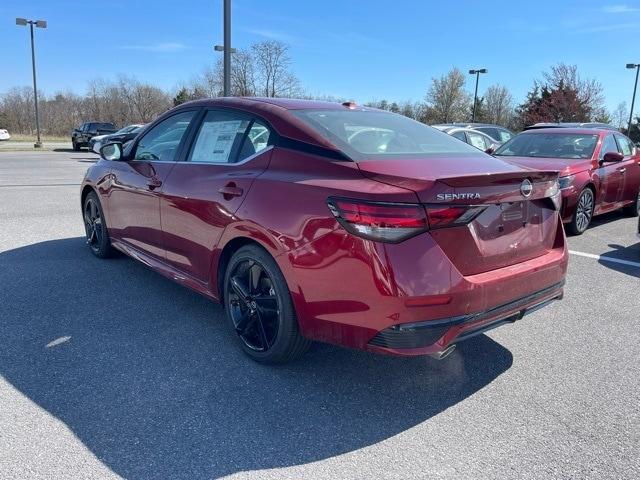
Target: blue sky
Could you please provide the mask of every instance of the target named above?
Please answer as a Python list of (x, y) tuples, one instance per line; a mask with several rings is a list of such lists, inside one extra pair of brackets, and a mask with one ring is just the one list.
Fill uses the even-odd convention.
[[(476, 66), (489, 68), (489, 74), (481, 78), (480, 93), (491, 83), (507, 85), (519, 103), (541, 72), (556, 62), (577, 64), (582, 75), (595, 78), (603, 84), (608, 107), (612, 109), (621, 101), (630, 102), (634, 76), (625, 63), (640, 63), (640, 2), (538, 0), (534, 2), (497, 1), (487, 2), (470, 1), (442, 2), (411, 0), (321, 0), (233, 0), (233, 45), (240, 48), (261, 40), (273, 38), (289, 43), (295, 72), (309, 93), (334, 95), (362, 102), (374, 99), (421, 100), (433, 76), (439, 76), (455, 65), (465, 71)], [(222, 0), (184, 0), (180, 2), (160, 0), (1, 0), (0, 5), (0, 42), (2, 53), (0, 68), (0, 93), (12, 86), (31, 84), (28, 28), (14, 26), (16, 16), (47, 19), (49, 27), (36, 33), (39, 88), (49, 94), (62, 90), (84, 92), (89, 79), (100, 77), (111, 78), (122, 72), (169, 89), (177, 87), (217, 59), (211, 46), (222, 41)], [(470, 76), (467, 87), (471, 91), (474, 85)]]

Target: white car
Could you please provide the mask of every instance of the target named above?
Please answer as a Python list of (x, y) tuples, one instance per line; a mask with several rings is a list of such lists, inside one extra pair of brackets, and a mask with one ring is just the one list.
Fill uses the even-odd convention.
[(12, 137), (11, 136), (7, 130), (5, 129), (0, 129), (0, 140), (8, 140)]

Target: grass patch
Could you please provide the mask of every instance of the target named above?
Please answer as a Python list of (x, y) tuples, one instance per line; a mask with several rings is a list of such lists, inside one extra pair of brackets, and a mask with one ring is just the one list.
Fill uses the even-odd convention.
[[(36, 135), (18, 134), (11, 134), (11, 137), (9, 141), (24, 142), (35, 143), (36, 139)], [(45, 135), (41, 135), (41, 142), (71, 142), (70, 136), (61, 136)]]

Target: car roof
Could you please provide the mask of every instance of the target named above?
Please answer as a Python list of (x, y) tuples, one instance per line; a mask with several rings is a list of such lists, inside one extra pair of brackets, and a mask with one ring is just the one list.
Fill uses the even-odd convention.
[(595, 128), (583, 127), (579, 128), (575, 127), (564, 127), (560, 128), (554, 127), (542, 128), (544, 127), (534, 128), (536, 129), (525, 130), (520, 134), (535, 134), (552, 133), (559, 134), (563, 133), (567, 134), (583, 134), (606, 133), (610, 133), (612, 129), (604, 128)]
[(186, 102), (169, 111), (164, 115), (169, 115), (174, 111), (192, 107), (221, 107), (232, 108), (260, 116), (272, 125), (278, 134), (300, 141), (317, 145), (334, 150), (339, 151), (341, 150), (327, 138), (293, 113), (295, 111), (317, 109), (324, 110), (381, 111), (370, 107), (353, 106), (348, 104), (310, 100), (275, 98), (245, 97), (220, 97), (202, 99)]
[[(216, 98), (209, 98), (192, 101), (182, 105), (191, 104), (202, 106), (214, 106), (245, 107), (249, 106), (258, 107), (261, 105), (273, 105), (288, 110), (322, 109), (325, 110), (338, 110), (353, 109), (346, 102), (342, 103), (312, 100), (283, 98), (261, 97), (220, 97)], [(378, 109), (352, 104), (357, 110), (378, 111)]]
[(556, 123), (546, 122), (536, 123), (536, 124), (525, 127), (525, 130), (529, 130), (545, 128), (585, 128), (589, 129), (612, 130), (619, 130), (614, 127), (608, 124), (595, 122), (562, 122)]
[(433, 127), (457, 127), (468, 128), (473, 129), (473, 127), (491, 127), (498, 128), (506, 130), (510, 130), (503, 126), (495, 124), (486, 123), (482, 123), (474, 122), (476, 123), (468, 122), (470, 123), (458, 122), (448, 123), (430, 125)]
[(446, 133), (455, 132), (459, 131), (468, 132), (481, 135), (487, 137), (491, 138), (490, 136), (485, 133), (471, 128), (461, 127), (449, 127), (444, 130)]

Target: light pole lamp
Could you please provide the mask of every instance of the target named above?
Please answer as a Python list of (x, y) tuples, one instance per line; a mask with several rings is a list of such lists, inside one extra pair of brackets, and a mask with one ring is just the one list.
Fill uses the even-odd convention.
[(469, 70), (469, 74), (474, 75), (476, 75), (476, 80), (474, 98), (473, 108), (472, 115), (472, 123), (475, 122), (476, 111), (477, 103), (478, 85), (479, 81), (479, 75), (488, 73), (488, 71), (485, 67), (481, 69), (475, 69)]
[(33, 85), (34, 93), (35, 113), (37, 136), (37, 141), (34, 145), (35, 148), (39, 148), (42, 146), (40, 133), (37, 89), (35, 57), (34, 36), (34, 31), (33, 29), (34, 25), (38, 28), (47, 28), (47, 22), (43, 20), (28, 20), (24, 18), (16, 18), (16, 25), (21, 26), (29, 25), (30, 27), (31, 50), (32, 62)]
[(640, 64), (629, 63), (626, 66), (627, 69), (636, 69), (636, 74), (634, 87), (629, 120), (627, 134), (629, 137), (631, 133), (632, 122), (634, 106), (638, 81), (638, 76), (640, 72)]

